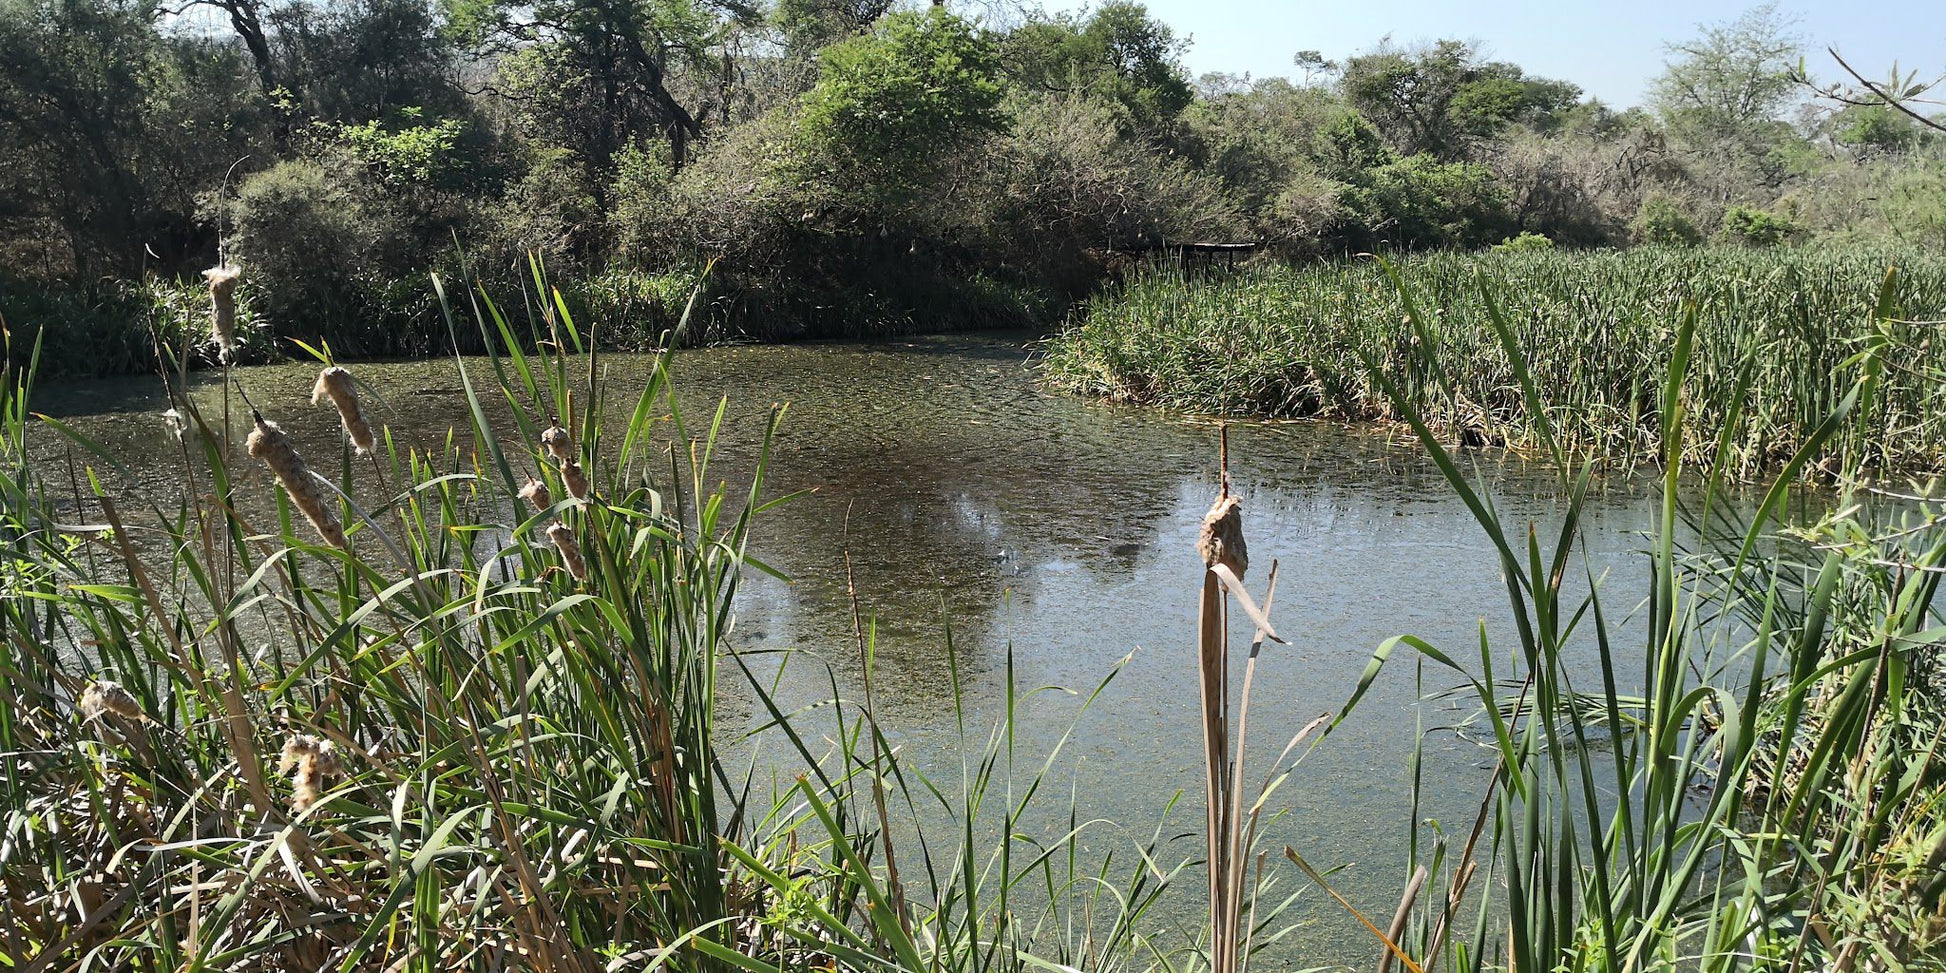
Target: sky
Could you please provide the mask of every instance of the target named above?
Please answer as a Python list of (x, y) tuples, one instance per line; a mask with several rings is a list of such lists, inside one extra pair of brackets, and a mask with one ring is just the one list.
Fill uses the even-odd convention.
[[(1696, 36), (1700, 24), (1733, 20), (1755, 3), (1718, 0), (1630, 0), (1624, 3), (1518, 0), (1451, 2), (1424, 0), (1144, 0), (1151, 14), (1194, 41), (1184, 60), (1192, 75), (1216, 71), (1260, 77), (1293, 74), (1292, 54), (1311, 48), (1335, 60), (1370, 47), (1387, 34), (1401, 44), (1447, 37), (1481, 41), (1491, 58), (1516, 62), (1530, 73), (1570, 81), (1616, 109), (1641, 104), (1649, 82), (1663, 67), (1666, 43)], [(1878, 80), (1896, 60), (1902, 69), (1919, 69), (1924, 80), (1946, 72), (1946, 2), (1921, 0), (1871, 7), (1835, 0), (1820, 3), (1785, 0), (1777, 5), (1806, 43), (1807, 65), (1815, 78), (1835, 79), (1841, 72), (1823, 49), (1833, 46), (1868, 77)], [(1048, 11), (1077, 10), (1089, 5), (1080, 0), (1042, 0)]]

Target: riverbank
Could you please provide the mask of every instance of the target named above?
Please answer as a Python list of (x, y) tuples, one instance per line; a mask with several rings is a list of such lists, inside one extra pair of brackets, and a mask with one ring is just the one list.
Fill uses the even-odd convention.
[[(1501, 333), (1525, 350), (1541, 408), (1567, 448), (1631, 465), (1660, 462), (1656, 396), (1669, 368), (1675, 326), (1692, 307), (1697, 316), (1689, 402), (1690, 430), (1680, 449), (1684, 465), (1711, 463), (1719, 430), (1730, 424), (1728, 467), (1751, 477), (1788, 459), (1847, 392), (1835, 371), (1846, 359), (1882, 342), (1894, 349), (1873, 413), (1860, 419), (1865, 468), (1928, 472), (1946, 466), (1946, 350), (1933, 334), (1946, 314), (1946, 252), (1920, 249), (1642, 249), (1628, 251), (1436, 254), (1399, 258), (1389, 270), (1377, 261), (1252, 269), (1232, 277), (1187, 279), (1147, 274), (1095, 299), (1046, 348), (1046, 371), (1055, 387), (1087, 395), (1214, 415), (1395, 420), (1398, 415), (1365, 363), (1367, 359), (1452, 441), (1469, 445), (1537, 446), (1540, 438)], [(1873, 317), (1884, 288), (1892, 321), (1882, 328)]]

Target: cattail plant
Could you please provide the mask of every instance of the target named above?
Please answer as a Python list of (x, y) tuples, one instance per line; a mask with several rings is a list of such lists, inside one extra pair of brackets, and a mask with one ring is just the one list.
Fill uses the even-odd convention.
[(568, 572), (578, 581), (587, 581), (589, 576), (588, 570), (572, 529), (562, 522), (556, 521), (547, 528), (546, 535), (557, 549)]
[(241, 269), (226, 263), (203, 271), (203, 276), (207, 282), (212, 301), (211, 336), (223, 359), (227, 362), (232, 357), (237, 343), (235, 333), (235, 290), (241, 275)]
[(550, 457), (560, 464), (566, 464), (575, 461), (573, 440), (568, 430), (556, 424), (551, 426), (542, 432), (540, 439), (544, 449)]
[(343, 767), (334, 743), (308, 734), (296, 734), (285, 741), (279, 763), (279, 774), (291, 774), (293, 793), (291, 806), (294, 811), (302, 812), (314, 805), (329, 778), (342, 773)]
[(84, 719), (89, 721), (98, 720), (110, 714), (132, 722), (144, 722), (148, 719), (133, 694), (118, 683), (110, 680), (99, 680), (88, 686), (78, 701), (78, 708)]
[(531, 505), (536, 512), (544, 511), (552, 505), (552, 497), (545, 483), (537, 478), (530, 478), (519, 492), (519, 496)]
[(370, 454), (375, 445), (374, 433), (364, 417), (349, 371), (341, 367), (331, 366), (320, 371), (310, 402), (314, 405), (328, 397), (340, 414), (343, 429), (360, 455)]
[(566, 462), (561, 465), (560, 472), (564, 486), (570, 496), (577, 500), (587, 500), (590, 493), (590, 484), (580, 462)]
[(253, 409), (254, 428), (246, 443), (249, 455), (262, 461), (272, 472), (298, 509), (326, 542), (341, 549), (348, 549), (348, 541), (334, 508), (326, 499), (309, 467), (297, 452), (288, 434)]
[[(1252, 945), (1249, 910), (1254, 910), (1254, 881), (1249, 879), (1249, 857), (1255, 842), (1261, 795), (1276, 784), (1267, 782), (1246, 808), (1242, 783), (1249, 700), (1258, 656), (1265, 638), (1281, 643), (1266, 615), (1275, 593), (1277, 570), (1273, 562), (1263, 607), (1259, 608), (1241, 583), (1249, 562), (1242, 529), (1241, 499), (1230, 491), (1226, 428), (1220, 431), (1220, 494), (1203, 521), (1196, 547), (1205, 565), (1199, 615), (1199, 669), (1206, 768), (1206, 818), (1210, 967), (1213, 973), (1239, 973), (1247, 968)], [(1228, 627), (1231, 598), (1255, 626), (1232, 735)], [(1301, 730), (1291, 747), (1323, 723), (1322, 717)]]

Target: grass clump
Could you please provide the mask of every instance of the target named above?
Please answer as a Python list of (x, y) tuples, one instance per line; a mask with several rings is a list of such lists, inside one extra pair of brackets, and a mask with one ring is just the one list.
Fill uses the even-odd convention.
[[(1730, 473), (1747, 476), (1780, 466), (1808, 437), (1848, 390), (1835, 367), (1857, 353), (1882, 324), (1913, 356), (1888, 370), (1853, 443), (1869, 469), (1935, 470), (1946, 466), (1946, 393), (1927, 375), (1943, 361), (1933, 322), (1946, 317), (1946, 254), (1924, 250), (1763, 251), (1642, 249), (1623, 252), (1510, 252), (1413, 256), (1389, 265), (1374, 261), (1260, 269), (1213, 281), (1146, 275), (1095, 301), (1046, 347), (1046, 375), (1059, 388), (1121, 401), (1151, 403), (1202, 413), (1397, 421), (1401, 412), (1362, 365), (1366, 357), (1449, 442), (1538, 446), (1537, 414), (1524, 403), (1500, 334), (1512, 336), (1532, 368), (1540, 408), (1567, 450), (1635, 462), (1668, 459), (1702, 467), (1727, 422)], [(1698, 310), (1687, 425), (1681, 442), (1660, 443), (1655, 396), (1674, 340), (1673, 324), (1692, 306)], [(1880, 285), (1897, 266), (1887, 315), (1874, 318)]]

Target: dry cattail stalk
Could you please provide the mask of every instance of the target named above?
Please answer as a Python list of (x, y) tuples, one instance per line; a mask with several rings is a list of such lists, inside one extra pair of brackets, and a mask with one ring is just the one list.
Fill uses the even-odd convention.
[(1196, 547), (1208, 567), (1224, 564), (1240, 579), (1244, 577), (1248, 564), (1248, 555), (1241, 527), (1240, 500), (1234, 495), (1225, 495), (1219, 498), (1204, 518)]
[(326, 542), (341, 549), (348, 549), (348, 542), (333, 506), (327, 503), (318, 484), (306, 464), (296, 451), (289, 436), (278, 425), (253, 412), (255, 428), (246, 441), (249, 455), (264, 462), (284, 488), (294, 504)]
[(280, 759), (278, 773), (292, 773), (293, 794), (292, 809), (300, 812), (312, 806), (320, 795), (328, 778), (342, 772), (342, 762), (337, 753), (334, 742), (299, 733), (285, 742)]
[(547, 528), (546, 535), (557, 549), (567, 570), (576, 580), (585, 582), (588, 578), (588, 570), (572, 531), (566, 524), (557, 521)]
[(212, 319), (211, 323), (212, 339), (219, 349), (224, 359), (228, 360), (236, 346), (235, 327), (235, 289), (241, 275), (241, 268), (225, 264), (204, 270), (203, 276), (207, 282), (212, 300)]
[(558, 425), (553, 425), (543, 431), (540, 438), (543, 448), (558, 463), (565, 464), (574, 461), (574, 447), (570, 433), (564, 428)]
[(85, 720), (96, 720), (108, 713), (133, 722), (146, 722), (147, 716), (142, 711), (136, 698), (126, 689), (118, 683), (110, 680), (100, 680), (90, 685), (83, 693), (78, 702), (78, 707)]
[(319, 375), (310, 400), (314, 406), (327, 396), (337, 408), (344, 430), (360, 455), (370, 453), (375, 445), (375, 435), (364, 417), (355, 391), (350, 373), (342, 367), (333, 366), (323, 369)]
[(544, 511), (552, 505), (552, 497), (545, 483), (535, 478), (530, 478), (519, 492), (519, 496), (530, 504), (536, 512)]
[(577, 500), (586, 500), (589, 495), (589, 483), (581, 465), (577, 462), (562, 463), (560, 470), (563, 483), (570, 496)]

